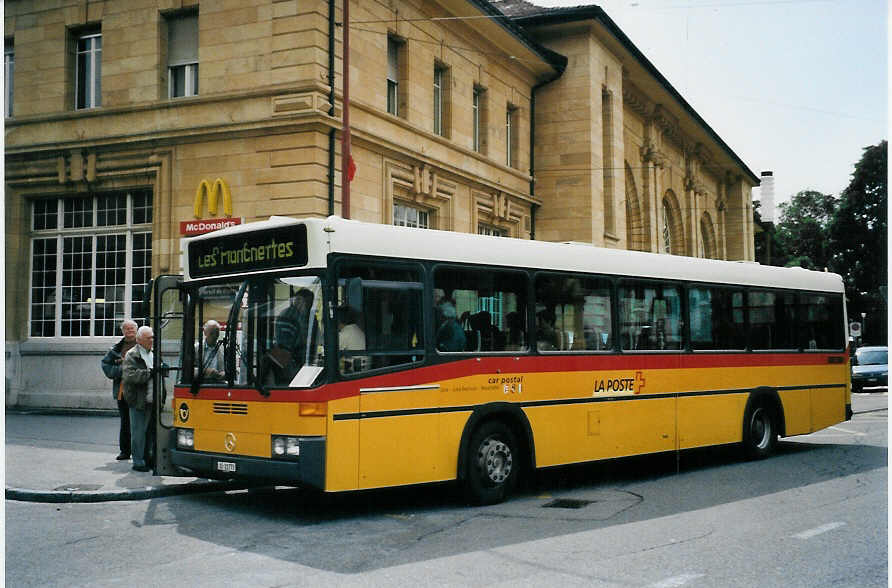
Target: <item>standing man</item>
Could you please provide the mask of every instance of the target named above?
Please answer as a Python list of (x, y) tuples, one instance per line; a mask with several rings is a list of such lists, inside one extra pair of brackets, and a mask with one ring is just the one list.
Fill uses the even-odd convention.
[(121, 386), (122, 382), (122, 365), (124, 355), (136, 345), (136, 337), (138, 326), (135, 321), (126, 318), (121, 325), (121, 329), (123, 336), (106, 354), (100, 363), (104, 373), (113, 382), (112, 395), (117, 404), (120, 418), (119, 441), (120, 454), (115, 459), (120, 460), (126, 460), (130, 458), (131, 450), (129, 407), (124, 399)]
[(123, 358), (123, 394), (129, 406), (131, 431), (132, 469), (143, 473), (149, 470), (147, 463), (147, 434), (152, 412), (152, 389), (151, 384), (153, 360), (152, 350), (154, 337), (153, 330), (147, 326), (142, 326), (137, 330), (135, 346)]

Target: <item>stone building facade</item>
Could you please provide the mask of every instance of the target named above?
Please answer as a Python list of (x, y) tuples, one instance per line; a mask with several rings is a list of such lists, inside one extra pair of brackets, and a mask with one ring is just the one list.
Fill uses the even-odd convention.
[[(143, 316), (142, 294), (150, 277), (179, 271), (179, 242), (190, 221), (249, 222), (274, 215), (317, 216), (340, 213), (343, 20), (342, 0), (96, 0), (6, 0), (5, 5), (6, 102), (5, 177), (6, 257), (6, 406), (113, 407), (109, 385), (99, 370), (99, 358), (118, 337), (121, 318)], [(754, 175), (596, 6), (556, 12), (519, 2), (389, 0), (350, 3), (350, 113), (355, 177), (351, 184), (351, 219), (535, 239), (584, 241), (602, 246), (731, 259), (753, 259), (750, 188), (758, 183)], [(211, 197), (216, 183), (223, 205)]]

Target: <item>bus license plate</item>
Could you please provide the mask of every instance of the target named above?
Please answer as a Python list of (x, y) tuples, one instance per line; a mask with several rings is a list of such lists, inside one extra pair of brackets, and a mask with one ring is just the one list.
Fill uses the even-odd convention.
[(236, 464), (231, 462), (225, 462), (219, 461), (215, 463), (218, 471), (227, 472), (236, 472)]

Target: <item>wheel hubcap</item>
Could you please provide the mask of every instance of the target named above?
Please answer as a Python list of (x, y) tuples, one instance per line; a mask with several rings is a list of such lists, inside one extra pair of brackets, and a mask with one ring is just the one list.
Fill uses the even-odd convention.
[(752, 440), (756, 441), (756, 445), (759, 449), (763, 449), (769, 446), (771, 435), (771, 427), (770, 418), (766, 410), (760, 407), (755, 410), (752, 417), (750, 431)]
[(491, 483), (498, 484), (503, 483), (510, 475), (512, 468), (513, 460), (510, 448), (503, 442), (494, 438), (487, 438), (480, 446), (478, 453), (478, 461), (480, 468), (484, 475)]

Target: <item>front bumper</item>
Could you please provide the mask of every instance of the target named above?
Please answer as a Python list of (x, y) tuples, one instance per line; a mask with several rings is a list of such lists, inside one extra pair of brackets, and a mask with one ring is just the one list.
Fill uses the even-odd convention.
[(851, 381), (853, 389), (858, 389), (878, 387), (888, 387), (888, 374), (866, 374), (862, 375), (853, 375)]
[(279, 460), (267, 458), (203, 452), (190, 450), (170, 449), (172, 463), (178, 467), (186, 469), (200, 477), (219, 479), (242, 479), (262, 481), (287, 485), (312, 486), (321, 490), (325, 489), (325, 438), (301, 438), (300, 443), (300, 458), (293, 460)]

